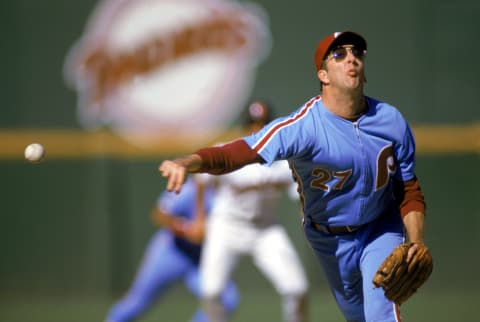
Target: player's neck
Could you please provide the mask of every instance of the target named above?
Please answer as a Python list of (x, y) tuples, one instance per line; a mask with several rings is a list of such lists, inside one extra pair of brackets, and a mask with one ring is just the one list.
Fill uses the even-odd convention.
[(340, 93), (335, 93), (327, 90), (322, 93), (322, 100), (325, 107), (331, 112), (343, 118), (350, 120), (355, 120), (365, 113), (367, 109), (366, 101), (363, 92), (349, 93), (350, 94)]

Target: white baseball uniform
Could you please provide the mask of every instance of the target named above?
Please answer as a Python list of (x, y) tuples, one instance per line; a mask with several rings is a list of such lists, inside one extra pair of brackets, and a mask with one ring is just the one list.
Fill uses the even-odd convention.
[[(201, 258), (200, 271), (204, 298), (211, 301), (219, 298), (220, 293), (231, 276), (241, 256), (246, 255), (252, 256), (254, 263), (272, 284), (276, 290), (283, 298), (284, 320), (290, 322), (303, 322), (306, 318), (306, 296), (308, 288), (307, 278), (298, 256), (283, 226), (278, 223), (275, 211), (281, 193), (291, 187), (294, 182), (287, 161), (278, 161), (269, 167), (258, 164), (251, 164), (231, 173), (219, 176), (204, 174), (196, 174), (197, 180), (206, 184), (216, 184), (217, 192), (207, 224), (207, 232)], [(226, 317), (220, 318), (216, 315), (211, 317), (212, 321), (225, 321)]]

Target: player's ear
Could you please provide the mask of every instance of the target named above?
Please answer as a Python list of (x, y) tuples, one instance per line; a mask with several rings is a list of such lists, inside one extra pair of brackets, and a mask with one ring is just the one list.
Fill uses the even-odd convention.
[(317, 73), (317, 76), (321, 83), (324, 84), (329, 84), (328, 72), (324, 69), (319, 69)]

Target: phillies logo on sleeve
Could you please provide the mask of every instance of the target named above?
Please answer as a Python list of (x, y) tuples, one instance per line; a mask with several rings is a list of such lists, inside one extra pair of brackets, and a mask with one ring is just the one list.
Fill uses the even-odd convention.
[(138, 144), (144, 144), (160, 134), (188, 133), (194, 141), (222, 130), (237, 116), (246, 103), (253, 87), (257, 66), (268, 56), (271, 46), (271, 38), (264, 10), (253, 4), (228, 0), (106, 0), (98, 4), (88, 21), (84, 33), (68, 53), (64, 68), (66, 81), (78, 93), (78, 114), (81, 124), (88, 129), (106, 126)]

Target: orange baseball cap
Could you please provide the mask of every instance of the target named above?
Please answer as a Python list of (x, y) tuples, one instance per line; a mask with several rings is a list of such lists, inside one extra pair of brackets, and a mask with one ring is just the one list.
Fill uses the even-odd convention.
[(354, 32), (350, 31), (345, 31), (343, 32), (336, 32), (327, 36), (318, 43), (314, 56), (314, 60), (317, 72), (321, 67), (323, 62), (329, 52), (333, 48), (343, 44), (351, 44), (357, 46), (365, 51), (367, 48), (367, 43), (365, 39), (360, 35)]

